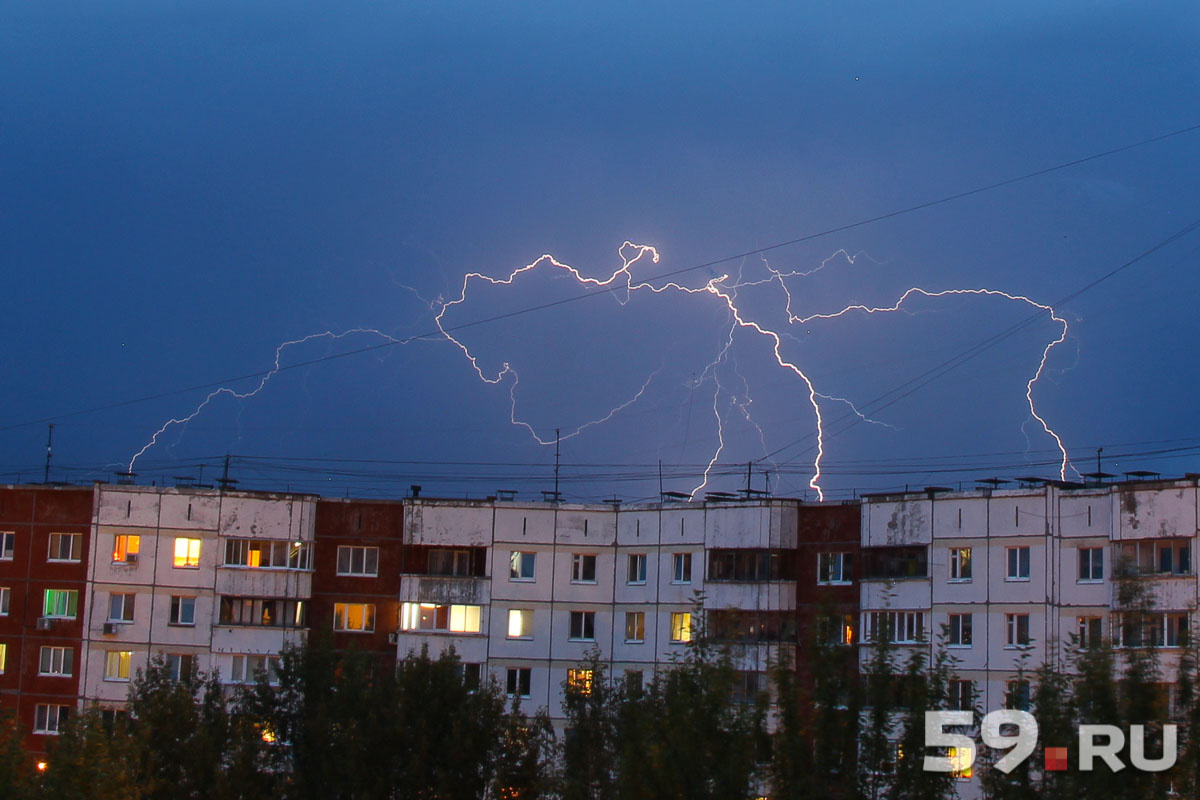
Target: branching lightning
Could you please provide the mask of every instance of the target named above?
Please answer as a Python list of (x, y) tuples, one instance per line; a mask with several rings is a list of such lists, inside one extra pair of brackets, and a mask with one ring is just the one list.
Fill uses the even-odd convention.
[[(872, 315), (898, 312), (912, 297), (987, 296), (1024, 304), (1046, 313), (1062, 330), (1043, 347), (1038, 365), (1024, 387), (1030, 415), (1054, 441), (1061, 455), (1060, 477), (1065, 480), (1070, 464), (1065, 444), (1037, 409), (1032, 391), (1046, 369), (1052, 350), (1067, 339), (1068, 322), (1052, 307), (1022, 295), (991, 288), (965, 288), (930, 290), (916, 286), (906, 289), (892, 306), (848, 305), (836, 311), (800, 315), (793, 310), (793, 293), (787, 280), (809, 278), (838, 257), (852, 265), (863, 254), (839, 250), (808, 271), (782, 271), (761, 260), (768, 276), (749, 280), (723, 273), (695, 287), (671, 281), (658, 284), (634, 278), (633, 269), (641, 262), (658, 263), (660, 256), (654, 247), (625, 241), (618, 250), (621, 265), (606, 277), (591, 277), (547, 253), (499, 278), (473, 271), (465, 274), (457, 298), (427, 302), (441, 336), (458, 348), (482, 383), (495, 386), (507, 381), (511, 424), (525, 429), (536, 443), (544, 447), (569, 439), (607, 422), (640, 400), (665, 366), (665, 361), (641, 383), (639, 390), (606, 413), (554, 438), (541, 435), (533, 424), (518, 415), (519, 374), (508, 360), (493, 371), (485, 370), (480, 358), (465, 342), (455, 336), (446, 315), (467, 302), (473, 285), (513, 286), (521, 276), (541, 268), (568, 276), (584, 289), (609, 292), (620, 306), (627, 305), (632, 295), (641, 291), (657, 295), (668, 293), (710, 298), (723, 307), (729, 323), (719, 349), (702, 371), (694, 386), (712, 381), (716, 444), (699, 484), (691, 491), (692, 498), (705, 489), (726, 445), (727, 425), (724, 409), (732, 405), (757, 432), (765, 455), (767, 451), (764, 429), (752, 418), (749, 383), (731, 358), (738, 331), (745, 330), (769, 345), (768, 350), (778, 367), (797, 378), (813, 414), (816, 444), (808, 486), (823, 500), (822, 463), (826, 450), (826, 425), (823, 403), (845, 403), (860, 420), (876, 425), (895, 427), (865, 415), (850, 399), (819, 391), (813, 379), (798, 362), (784, 354), (785, 341), (800, 342), (788, 328), (855, 314)], [(399, 344), (398, 339), (374, 329), (356, 328), (339, 333), (324, 331), (280, 344), (275, 351), (274, 366), (253, 389), (241, 393), (224, 386), (209, 393), (189, 415), (168, 420), (130, 460), (129, 471), (171, 426), (186, 425), (222, 393), (243, 401), (260, 393), (280, 368), (283, 350), (320, 338), (340, 339), (351, 334), (371, 334)], [(738, 297), (740, 288), (779, 286), (788, 327), (777, 329), (750, 314)], [(727, 364), (742, 384), (742, 393), (730, 392), (721, 382), (720, 372)], [(727, 406), (721, 404), (722, 395), (730, 397)]]

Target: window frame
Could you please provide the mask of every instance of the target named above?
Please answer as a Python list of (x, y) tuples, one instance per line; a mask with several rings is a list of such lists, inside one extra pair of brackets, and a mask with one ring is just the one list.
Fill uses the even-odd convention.
[[(118, 592), (109, 592), (108, 616), (106, 622), (121, 624), (131, 624), (135, 621), (136, 593)], [(117, 610), (119, 604), (119, 616), (115, 616), (113, 612)]]
[(532, 695), (532, 667), (507, 667), (506, 672), (506, 695), (510, 698), (530, 699)]
[(647, 575), (648, 553), (631, 553), (627, 555), (627, 574), (626, 585), (646, 585), (647, 581)]
[[(1006, 546), (1006, 582), (1027, 582), (1031, 580), (1032, 566), (1031, 549), (1029, 545)], [(1025, 563), (1022, 564), (1022, 557)]]
[(817, 586), (847, 586), (852, 584), (853, 578), (853, 560), (852, 553), (844, 551), (829, 551), (818, 553), (817, 576)]
[[(196, 623), (196, 605), (197, 597), (190, 595), (171, 596), (168, 620), (168, 626), (189, 627), (194, 627)], [(185, 606), (185, 602), (190, 600), (191, 616), (190, 621), (184, 621), (184, 616), (183, 611)]]
[[(521, 608), (509, 608), (506, 615), (506, 638), (512, 640), (533, 640), (533, 609)], [(514, 628), (514, 619), (520, 619), (520, 628)], [(514, 630), (519, 631), (514, 634)]]
[(972, 710), (974, 706), (975, 692), (975, 681), (968, 679), (955, 678), (947, 681), (947, 708), (954, 710)]
[(624, 642), (628, 644), (641, 644), (645, 642), (645, 611), (625, 611), (625, 634)]
[[(48, 548), (47, 563), (78, 563), (82, 560), (83, 542), (83, 535), (79, 533), (53, 532), (48, 535)], [(67, 558), (62, 556), (62, 548), (63, 537), (66, 537), (69, 542)], [(59, 542), (59, 554), (55, 555), (55, 541)]]
[(571, 584), (585, 584), (589, 585), (597, 583), (597, 555), (593, 553), (572, 553), (571, 574)]
[(105, 652), (103, 680), (107, 682), (118, 682), (127, 683), (131, 681), (133, 650), (110, 650)]
[(577, 642), (596, 642), (595, 633), (596, 611), (572, 610), (569, 612), (568, 641)]
[(1097, 615), (1077, 616), (1076, 628), (1077, 646), (1081, 649), (1094, 649), (1101, 646), (1103, 639), (1103, 616)]
[[(376, 546), (360, 545), (339, 545), (336, 554), (336, 574), (340, 577), (365, 577), (374, 578), (378, 577), (379, 555), (380, 548)], [(361, 570), (355, 570), (354, 566), (356, 551), (361, 551)], [(368, 571), (368, 555), (373, 553), (374, 557), (374, 571)], [(343, 552), (346, 552), (346, 566), (343, 570)]]
[[(373, 603), (335, 603), (332, 623), (333, 631), (341, 633), (370, 634), (375, 632), (377, 623), (377, 606)], [(362, 623), (360, 627), (349, 627), (350, 617), (349, 610), (353, 608), (358, 609)]]
[(970, 583), (973, 579), (973, 571), (972, 567), (973, 555), (971, 547), (953, 547), (949, 549), (948, 572), (948, 583)]
[[(126, 564), (135, 563), (140, 553), (140, 534), (114, 534), (114, 538), (111, 564)], [(129, 556), (134, 556), (134, 560), (130, 560)]]
[(0, 561), (13, 561), (15, 554), (15, 531), (0, 531)]
[[(202, 550), (202, 539), (197, 537), (177, 536), (174, 538), (172, 556), (173, 556), (172, 565), (173, 569), (199, 569)], [(183, 552), (181, 554), (181, 543)]]
[(1104, 579), (1104, 552), (1106, 548), (1099, 546), (1078, 548), (1078, 566), (1077, 583), (1090, 584), (1102, 583)]
[(47, 735), (58, 736), (63, 725), (71, 714), (71, 706), (60, 704), (35, 704), (35, 720), (32, 733), (39, 735)]
[[(44, 590), (43, 611), (42, 616), (53, 619), (68, 619), (73, 620), (77, 618), (78, 612), (79, 591), (72, 589), (60, 589), (48, 588)], [(50, 601), (52, 592), (56, 598), (60, 595), (65, 599), (66, 613), (58, 613), (58, 602), (55, 603), (55, 613), (50, 613)]]
[(676, 612), (670, 612), (670, 637), (669, 642), (672, 644), (684, 644), (693, 640), (692, 616), (691, 612), (681, 611)]
[[(475, 604), (449, 603), (434, 603), (407, 601), (401, 604), (400, 629), (405, 632), (423, 634), (477, 635), (483, 633), (483, 606)], [(426, 620), (432, 620), (432, 625), (425, 625)]]
[(568, 668), (566, 681), (568, 689), (576, 691), (582, 696), (590, 696), (592, 692), (595, 678), (593, 670), (583, 667), (576, 667), (574, 668)]
[[(1033, 642), (1031, 634), (1031, 613), (1005, 613), (1005, 649), (1027, 649), (1033, 647)], [(1022, 622), (1024, 629), (1022, 638)]]
[(692, 552), (677, 552), (672, 554), (672, 585), (690, 585), (692, 582)]
[(11, 587), (3, 586), (5, 587), (0, 587), (0, 617), (9, 616), (11, 611)]
[(515, 582), (532, 583), (536, 581), (536, 551), (524, 551), (514, 550), (509, 553), (509, 582)]
[(947, 647), (969, 649), (973, 646), (973, 613), (948, 613), (948, 624)]

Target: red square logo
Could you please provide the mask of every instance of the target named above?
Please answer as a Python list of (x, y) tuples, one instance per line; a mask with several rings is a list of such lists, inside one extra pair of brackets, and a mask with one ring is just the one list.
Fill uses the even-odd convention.
[(1064, 747), (1047, 747), (1044, 749), (1045, 767), (1045, 771), (1066, 771), (1068, 768), (1068, 749)]

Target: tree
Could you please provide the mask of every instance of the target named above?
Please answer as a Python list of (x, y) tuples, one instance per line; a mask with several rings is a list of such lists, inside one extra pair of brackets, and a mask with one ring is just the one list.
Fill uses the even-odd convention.
[(99, 796), (116, 800), (138, 800), (146, 795), (137, 772), (137, 766), (142, 760), (136, 749), (136, 743), (124, 718), (115, 718), (107, 723), (101, 709), (93, 706), (68, 720), (60, 734), (48, 760), (42, 786), (42, 796), (65, 800), (88, 800)]
[(886, 625), (879, 625), (877, 630), (873, 632), (865, 682), (866, 687), (864, 699), (867, 709), (863, 725), (857, 770), (858, 796), (867, 800), (883, 800), (891, 795), (896, 765), (896, 751), (892, 736), (896, 725), (895, 715), (897, 711), (895, 649)]
[(577, 677), (563, 682), (563, 709), (566, 719), (563, 747), (562, 797), (566, 800), (605, 800), (616, 797), (616, 722), (619, 697), (608, 678), (606, 667), (597, 651), (592, 651), (573, 673)]
[(22, 732), (17, 722), (16, 715), (6, 709), (0, 709), (0, 797), (22, 800), (33, 797), (35, 787), (27, 757), (22, 748)]
[(539, 709), (531, 718), (521, 711), (518, 698), (514, 698), (510, 707), (501, 720), (497, 755), (491, 784), (492, 796), (500, 800), (539, 800), (555, 796), (556, 783), (553, 766), (557, 743), (549, 716), (545, 709)]

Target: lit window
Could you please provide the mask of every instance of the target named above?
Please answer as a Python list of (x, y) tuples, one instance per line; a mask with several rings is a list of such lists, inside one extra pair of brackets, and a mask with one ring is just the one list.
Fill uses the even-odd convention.
[(948, 626), (949, 630), (948, 645), (958, 647), (970, 647), (972, 643), (972, 614), (949, 614), (948, 619)]
[(48, 676), (73, 676), (74, 649), (67, 647), (41, 647), (39, 655), (39, 675)]
[(952, 766), (952, 776), (961, 780), (967, 780), (971, 778), (973, 774), (973, 763), (974, 757), (973, 748), (965, 747), (960, 748), (950, 747), (947, 754)]
[(58, 735), (65, 724), (70, 714), (71, 706), (62, 705), (37, 704), (35, 708), (34, 734)]
[(373, 632), (375, 628), (375, 620), (376, 608), (375, 604), (335, 603), (333, 629), (337, 631), (358, 632)]
[(375, 577), (378, 573), (378, 564), (379, 548), (375, 547), (349, 546), (339, 546), (337, 552), (337, 571), (339, 575)]
[(638, 553), (628, 555), (627, 584), (642, 584), (646, 583), (647, 577), (647, 555)]
[(110, 596), (110, 601), (108, 621), (113, 622), (132, 622), (134, 619), (134, 610), (136, 594), (111, 593)]
[(15, 540), (15, 532), (0, 532), (0, 560), (12, 560), (14, 556)]
[(11, 589), (8, 587), (0, 587), (0, 616), (8, 616), (10, 612), (11, 596)]
[(1022, 581), (1030, 579), (1030, 548), (1026, 546), (1006, 548), (1007, 560), (1007, 568), (1006, 579)]
[(644, 641), (645, 629), (645, 616), (644, 612), (639, 611), (635, 612), (626, 612), (625, 617), (625, 641), (632, 643), (640, 643)]
[(569, 639), (577, 641), (595, 641), (595, 613), (588, 611), (571, 611), (569, 623)]
[(1103, 548), (1079, 548), (1079, 565), (1078, 582), (1102, 581), (1104, 576), (1103, 565)]
[(687, 612), (671, 612), (671, 642), (676, 643), (687, 642), (691, 640), (692, 636), (691, 613)]
[(77, 616), (78, 600), (78, 590), (47, 589), (44, 596), (44, 607), (43, 616), (49, 617), (73, 619)]
[(508, 613), (508, 619), (507, 634), (508, 638), (518, 638), (523, 639), (532, 638), (532, 633), (533, 611), (528, 609), (510, 609)]
[(673, 574), (672, 583), (681, 584), (686, 584), (691, 583), (691, 571), (692, 553), (675, 553), (673, 556)]
[(594, 673), (592, 669), (574, 668), (568, 669), (567, 678), (567, 686), (568, 690), (584, 696), (590, 695), (592, 691)]
[(818, 640), (823, 643), (831, 645), (849, 645), (854, 643), (854, 615), (830, 615), (817, 617), (817, 628)]
[(195, 624), (195, 610), (196, 598), (192, 596), (172, 596), (169, 620), (169, 625), (178, 625), (189, 626)]
[(833, 552), (831, 553), (820, 553), (818, 557), (818, 575), (817, 580), (818, 584), (845, 584), (850, 583), (852, 576), (852, 553)]
[(7, 645), (3, 643), (0, 643), (0, 674), (3, 674), (5, 672), (6, 662), (6, 649)]
[(531, 674), (532, 670), (529, 668), (508, 668), (506, 676), (506, 688), (508, 697), (514, 697), (529, 698), (531, 695)]
[(535, 571), (536, 553), (532, 552), (511, 551), (510, 556), (510, 581), (533, 581), (535, 577)]
[(401, 605), (401, 629), (406, 630), (431, 631), (442, 631), (454, 633), (479, 633), (481, 629), (481, 606), (475, 605), (418, 603), (408, 602)]
[(136, 562), (140, 549), (140, 535), (119, 534), (114, 537), (114, 544), (112, 556), (113, 563), (131, 563)]
[(574, 583), (596, 583), (596, 556), (592, 554), (572, 554), (572, 566), (571, 581)]
[(949, 581), (968, 582), (972, 579), (972, 550), (968, 547), (950, 548), (949, 555)]
[(81, 560), (82, 546), (82, 535), (69, 533), (51, 533), (49, 539), (49, 548), (48, 561), (63, 561), (73, 562)]
[(1030, 614), (1005, 614), (1006, 626), (1006, 647), (1025, 647), (1030, 645)]
[(178, 568), (198, 568), (200, 559), (201, 539), (176, 536), (174, 546), (173, 567)]
[(229, 566), (270, 569), (309, 570), (311, 563), (311, 545), (306, 542), (283, 540), (239, 539), (228, 539), (226, 543), (226, 548), (224, 565)]
[(132, 651), (108, 651), (106, 655), (104, 681), (130, 681)]

